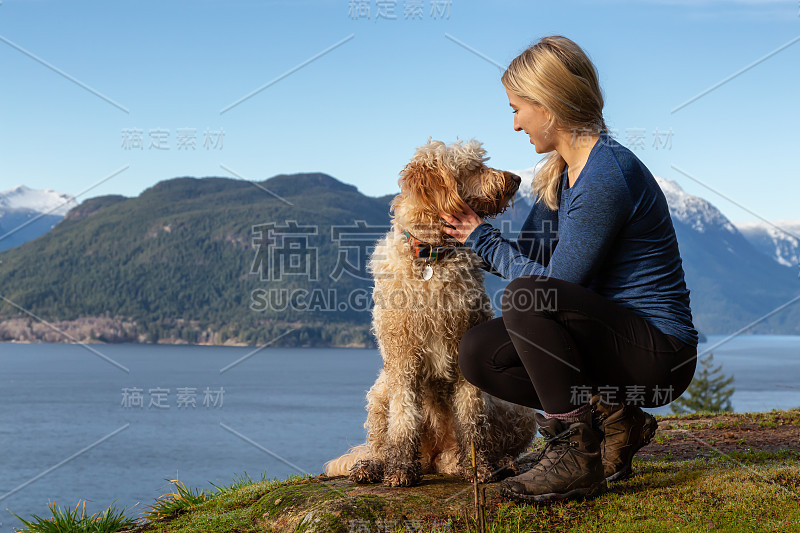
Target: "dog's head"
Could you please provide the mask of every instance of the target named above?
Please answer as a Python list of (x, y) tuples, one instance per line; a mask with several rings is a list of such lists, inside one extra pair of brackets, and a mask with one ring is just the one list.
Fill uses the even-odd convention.
[(394, 198), (391, 207), (394, 222), (413, 233), (418, 239), (435, 244), (443, 243), (449, 236), (441, 231), (442, 223), (439, 212), (452, 213), (462, 210), (466, 203), (482, 218), (494, 217), (504, 211), (518, 189), (521, 179), (512, 173), (491, 168), (484, 165), (487, 158), (480, 142), (473, 140), (446, 145), (442, 142), (429, 139), (428, 143), (417, 148), (415, 155), (402, 171), (399, 178), (400, 194)]

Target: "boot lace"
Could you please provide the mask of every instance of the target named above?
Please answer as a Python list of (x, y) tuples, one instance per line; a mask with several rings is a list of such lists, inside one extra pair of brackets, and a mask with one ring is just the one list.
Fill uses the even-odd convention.
[(544, 435), (545, 445), (534, 462), (538, 463), (542, 461), (549, 449), (555, 449), (560, 444), (566, 444), (571, 447), (574, 446), (578, 446), (578, 442), (570, 441), (568, 438), (578, 430), (574, 427), (570, 427), (555, 435)]
[(593, 412), (593, 417), (594, 425), (597, 427), (603, 427), (605, 421), (608, 417), (609, 415), (610, 414), (597, 411)]

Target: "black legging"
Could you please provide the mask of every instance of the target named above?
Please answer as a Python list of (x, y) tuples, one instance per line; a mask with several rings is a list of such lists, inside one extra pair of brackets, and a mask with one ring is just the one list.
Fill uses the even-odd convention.
[(460, 370), (469, 382), (496, 397), (553, 414), (567, 413), (587, 403), (591, 396), (598, 393), (612, 403), (622, 402), (643, 407), (655, 407), (667, 404), (682, 394), (689, 385), (696, 367), (696, 348), (658, 329), (633, 311), (615, 303), (580, 285), (554, 278), (523, 276), (511, 281), (503, 292), (503, 316), (470, 328), (461, 340), (458, 353)]

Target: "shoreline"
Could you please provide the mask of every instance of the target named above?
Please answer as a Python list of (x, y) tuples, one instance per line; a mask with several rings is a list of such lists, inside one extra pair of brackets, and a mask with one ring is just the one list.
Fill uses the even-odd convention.
[[(172, 342), (162, 342), (160, 339), (157, 343), (147, 342), (124, 341), (118, 342), (106, 342), (95, 340), (72, 342), (59, 342), (36, 340), (22, 340), (13, 339), (9, 340), (0, 340), (0, 345), (5, 344), (23, 344), (27, 345), (40, 344), (59, 344), (80, 346), (81, 345), (142, 345), (159, 346), (164, 345), (187, 346), (209, 346), (232, 347), (247, 347), (256, 348), (261, 346), (257, 344), (237, 343), (190, 343), (179, 339)], [(276, 345), (275, 348), (282, 348), (286, 349), (291, 348), (304, 349), (309, 348), (332, 349), (346, 348), (369, 349), (377, 349), (377, 346), (369, 346), (361, 344), (338, 345), (328, 344), (323, 345), (284, 346)]]
[[(369, 329), (369, 324), (280, 322), (275, 321), (253, 326), (232, 325), (233, 332), (224, 327), (213, 330), (196, 320), (176, 319), (172, 321), (149, 324), (144, 326), (131, 319), (93, 316), (67, 320), (38, 321), (28, 318), (13, 318), (0, 320), (0, 342), (27, 344), (47, 343), (58, 344), (134, 344), (259, 347), (269, 344), (279, 347), (357, 348), (377, 348)], [(285, 331), (264, 342), (249, 342), (238, 340), (243, 337), (248, 339), (255, 338), (252, 331), (261, 329), (266, 332)], [(294, 330), (300, 330), (300, 336), (290, 336), (282, 340), (284, 334)], [(331, 340), (358, 342), (336, 343)]]

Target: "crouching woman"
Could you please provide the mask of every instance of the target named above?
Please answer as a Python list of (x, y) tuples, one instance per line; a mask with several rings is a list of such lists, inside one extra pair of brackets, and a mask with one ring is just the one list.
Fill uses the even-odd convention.
[(578, 44), (562, 36), (545, 37), (514, 59), (501, 78), (514, 116), (514, 130), (526, 132), (537, 153), (548, 153), (532, 184), (537, 198), (515, 243), (509, 241), (468, 208), (466, 212), (442, 213), (443, 231), (473, 249), (494, 272), (511, 281), (503, 293), (502, 316), (469, 329), (459, 344), (459, 366), (467, 380), (494, 396), (543, 411), (535, 415), (547, 445), (532, 469), (502, 482), (505, 496), (533, 503), (597, 495), (607, 488), (606, 482), (630, 475), (632, 456), (654, 436), (657, 421), (641, 409), (666, 405), (685, 391), (695, 372), (698, 334), (694, 327), (681, 258), (666, 199), (650, 171), (632, 152), (609, 135), (602, 112), (603, 98), (595, 67)]

